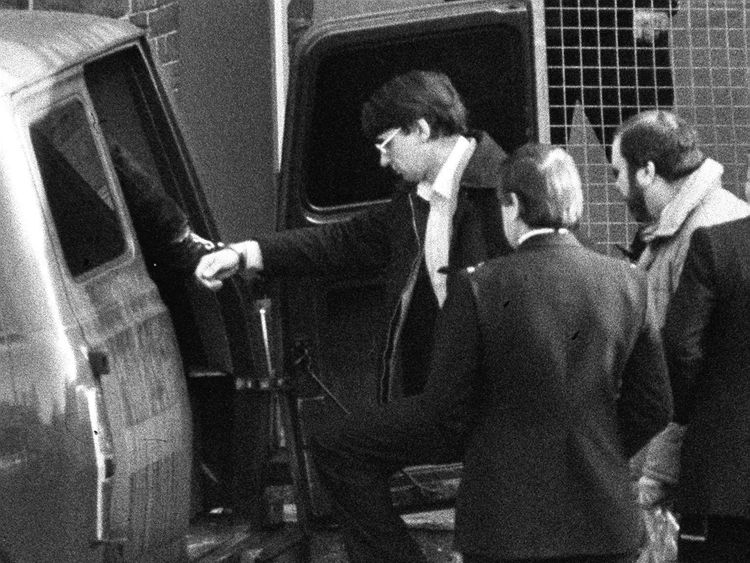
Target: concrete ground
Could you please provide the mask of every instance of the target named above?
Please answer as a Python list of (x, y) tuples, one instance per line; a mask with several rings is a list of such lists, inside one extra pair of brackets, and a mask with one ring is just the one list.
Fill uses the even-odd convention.
[[(349, 563), (339, 530), (310, 524), (309, 558), (304, 557), (304, 535), (298, 521), (294, 490), (289, 486), (285, 489), (282, 519), (285, 525), (275, 530), (257, 530), (232, 517), (231, 511), (193, 522), (187, 541), (189, 563)], [(451, 506), (450, 500), (455, 498), (460, 478), (460, 463), (446, 466), (427, 466), (410, 468), (409, 473), (394, 477), (391, 488), (395, 507), (438, 506)], [(460, 557), (452, 551), (454, 520), (454, 508), (433, 509), (423, 512), (406, 513), (402, 517), (410, 531), (421, 546), (430, 563), (460, 563)]]
[[(297, 522), (293, 505), (286, 505), (284, 513), (285, 527), (274, 531), (259, 531), (231, 518), (217, 517), (194, 522), (187, 537), (188, 562), (195, 563), (349, 563), (339, 533), (335, 530), (312, 530), (310, 539), (308, 560), (302, 556), (303, 536)], [(454, 510), (448, 509), (405, 515), (404, 519), (431, 563), (460, 563), (460, 558), (452, 552)]]
[[(453, 536), (453, 517), (454, 513), (452, 509), (442, 510), (405, 515), (404, 518), (409, 528), (422, 547), (430, 563), (457, 563), (461, 561), (451, 548)], [(314, 531), (311, 540), (311, 554), (310, 563), (349, 563), (346, 555), (338, 533), (334, 531)]]

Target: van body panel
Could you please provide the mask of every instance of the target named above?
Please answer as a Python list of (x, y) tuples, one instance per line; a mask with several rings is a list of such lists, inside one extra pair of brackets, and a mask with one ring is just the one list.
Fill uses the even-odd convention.
[(99, 561), (102, 556), (102, 547), (90, 544), (96, 538), (96, 463), (86, 393), (92, 383), (81, 334), (59, 279), (59, 271), (34, 185), (34, 180), (19, 130), (15, 110), (8, 95), (0, 98), (0, 233), (3, 241), (0, 275), (0, 349), (4, 353), (0, 363), (0, 416), (3, 420), (0, 444), (0, 486), (3, 502), (0, 506), (0, 555), (11, 561), (39, 561), (47, 559), (54, 553), (62, 561)]
[[(378, 153), (360, 130), (360, 108), (372, 92), (393, 76), (414, 69), (441, 70), (449, 76), (463, 97), (469, 113), (469, 127), (487, 131), (508, 153), (528, 140), (548, 141), (546, 113), (546, 76), (543, 41), (538, 41), (542, 14), (528, 1), (482, 0), (445, 3), (430, 2), (393, 9), (393, 3), (372, 3), (370, 12), (342, 17), (332, 13), (310, 27), (297, 43), (291, 68), (276, 228), (286, 230), (342, 221), (370, 207), (381, 205), (391, 196), (395, 177), (380, 167)], [(302, 348), (312, 356), (314, 368), (338, 401), (328, 397), (312, 382), (305, 386), (300, 415), (304, 435), (341, 413), (337, 401), (353, 413), (377, 404), (377, 388), (388, 322), (397, 303), (388, 303), (384, 279), (353, 279), (344, 272), (341, 279), (308, 278), (282, 281), (281, 295), (284, 347), (289, 365)], [(316, 515), (326, 514), (326, 503), (308, 463), (312, 512)], [(429, 484), (419, 495), (429, 498)]]
[[(189, 514), (191, 451), (191, 429), (184, 375), (170, 318), (133, 239), (132, 229), (121, 194), (117, 190), (103, 138), (95, 121), (85, 119), (82, 131), (66, 131), (67, 135), (76, 134), (90, 136), (94, 158), (98, 160), (108, 186), (106, 190), (126, 239), (121, 252), (111, 260), (76, 276), (62, 247), (59, 223), (52, 215), (47, 197), (46, 218), (51, 233), (60, 274), (59, 284), (64, 291), (88, 351), (99, 355), (106, 364), (96, 376), (113, 437), (115, 471), (110, 506), (108, 539), (121, 543), (125, 560), (138, 560), (141, 556), (165, 545), (173, 544), (171, 559), (180, 557)], [(49, 100), (44, 105), (31, 108), (35, 118), (42, 114), (51, 113), (73, 99), (88, 118), (95, 113), (79, 75), (50, 88)], [(36, 190), (44, 202), (46, 177)]]
[(8, 447), (9, 432), (19, 440), (17, 457), (2, 468), (0, 482), (3, 498), (0, 519), (3, 523), (0, 551), (9, 561), (45, 561), (53, 554), (58, 561), (101, 561), (103, 548), (95, 543), (97, 535), (97, 474), (88, 404), (86, 396), (93, 386), (80, 382), (87, 379), (88, 365), (74, 347), (81, 344), (77, 326), (63, 332), (46, 330), (27, 334), (16, 334), (11, 347), (11, 369), (15, 382), (15, 403), (2, 402), (3, 418), (11, 418), (4, 430), (3, 447)]
[(128, 45), (140, 54), (142, 32), (127, 24), (101, 18), (0, 11), (0, 28), (14, 30), (0, 40), (2, 72), (17, 78), (4, 84), (14, 94), (0, 96), (0, 235), (4, 240), (0, 280), (0, 417), (9, 419), (0, 441), (0, 558), (17, 561), (71, 561), (99, 561), (115, 556), (127, 561), (176, 561), (185, 559), (184, 536), (188, 528), (192, 454), (192, 429), (184, 372), (171, 318), (145, 265), (83, 75), (84, 65)]

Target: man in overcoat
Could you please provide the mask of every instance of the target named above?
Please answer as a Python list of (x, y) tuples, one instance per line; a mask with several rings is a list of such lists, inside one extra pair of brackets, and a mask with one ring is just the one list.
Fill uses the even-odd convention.
[(440, 321), (435, 342), (436, 356), (421, 408), (444, 433), (464, 419), (468, 433), (462, 481), (457, 502), (455, 540), (467, 563), (518, 561), (634, 562), (644, 537), (627, 459), (670, 421), (672, 404), (661, 340), (649, 310), (645, 275), (630, 265), (584, 248), (570, 231), (581, 217), (582, 199), (579, 176), (572, 158), (561, 148), (529, 144), (511, 154), (499, 191), (506, 235), (516, 251), (458, 275)]
[(674, 394), (675, 422), (686, 427), (680, 458), (681, 473), (676, 488), (676, 509), (680, 516), (679, 561), (736, 563), (750, 561), (750, 217), (696, 230), (693, 235), (677, 289), (668, 307), (664, 335), (670, 377)]
[(431, 336), (435, 318), (450, 288), (447, 271), (462, 268), (510, 250), (497, 226), (501, 220), (493, 188), (505, 153), (485, 132), (468, 130), (466, 107), (447, 76), (439, 72), (412, 71), (392, 79), (375, 92), (362, 107), (362, 123), (365, 135), (376, 140), (375, 147), (381, 166), (391, 168), (402, 180), (388, 204), (374, 207), (350, 220), (278, 233), (235, 244), (202, 259), (196, 270), (196, 279), (205, 286), (216, 290), (224, 279), (246, 268), (258, 270), (269, 276), (385, 276), (393, 309), (382, 364), (380, 397), (383, 401), (421, 391), (427, 376), (431, 354)]
[[(664, 327), (668, 305), (677, 287), (692, 234), (697, 228), (724, 223), (750, 215), (750, 205), (722, 187), (723, 166), (705, 155), (699, 146), (697, 132), (694, 127), (673, 112), (652, 110), (633, 115), (618, 130), (612, 146), (612, 166), (617, 188), (623, 196), (633, 217), (643, 225), (638, 234), (645, 248), (635, 264), (646, 272), (650, 300), (654, 309), (656, 323), (660, 330)], [(671, 424), (632, 460), (634, 471), (638, 476), (641, 501), (646, 510), (669, 502), (671, 486), (676, 485), (679, 475), (679, 449), (684, 430), (680, 425)]]

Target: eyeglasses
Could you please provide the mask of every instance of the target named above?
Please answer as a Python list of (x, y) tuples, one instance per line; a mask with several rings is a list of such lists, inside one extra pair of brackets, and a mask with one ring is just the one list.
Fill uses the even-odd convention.
[(395, 128), (381, 141), (375, 144), (375, 148), (379, 151), (381, 155), (386, 155), (387, 150), (389, 145), (400, 130), (400, 128)]

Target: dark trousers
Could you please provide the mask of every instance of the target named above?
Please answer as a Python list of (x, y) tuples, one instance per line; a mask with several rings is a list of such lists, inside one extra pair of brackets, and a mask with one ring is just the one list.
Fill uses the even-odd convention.
[(678, 543), (678, 561), (688, 563), (746, 563), (750, 561), (750, 520), (741, 518), (719, 517), (691, 517), (684, 517), (680, 522), (681, 528)]
[(424, 563), (426, 559), (392, 504), (389, 481), (393, 473), (408, 465), (455, 462), (461, 459), (462, 431), (437, 430), (424, 419), (419, 397), (415, 397), (398, 401), (343, 420), (314, 435), (311, 441), (313, 459), (321, 480), (330, 495), (335, 515), (342, 526), (343, 538), (351, 563)]
[(556, 558), (532, 559), (500, 559), (488, 558), (483, 556), (467, 554), (463, 554), (463, 563), (633, 563), (637, 560), (638, 554), (635, 553), (631, 554), (620, 554), (589, 556), (585, 555), (579, 556)]

